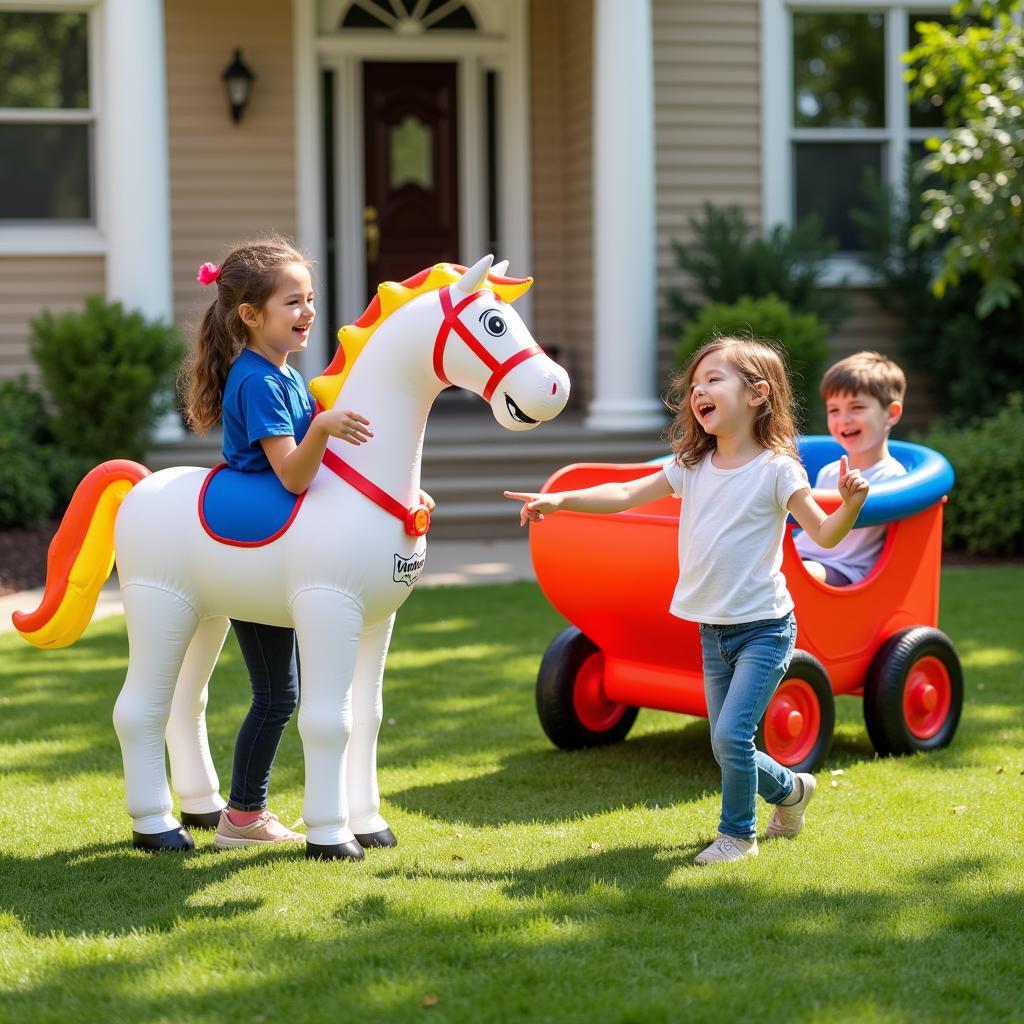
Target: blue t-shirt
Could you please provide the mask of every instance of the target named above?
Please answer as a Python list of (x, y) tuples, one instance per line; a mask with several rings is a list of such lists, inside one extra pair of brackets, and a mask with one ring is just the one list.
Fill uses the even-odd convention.
[(245, 348), (229, 369), (222, 405), (224, 459), (230, 468), (250, 472), (271, 469), (270, 463), (258, 441), (267, 436), (294, 436), (297, 445), (301, 442), (307, 431), (313, 415), (312, 401), (301, 375), (287, 364), (280, 369), (255, 351)]

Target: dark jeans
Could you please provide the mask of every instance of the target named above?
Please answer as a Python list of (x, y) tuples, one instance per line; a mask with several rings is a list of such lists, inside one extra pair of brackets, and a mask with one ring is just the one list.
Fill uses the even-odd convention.
[(291, 628), (273, 626), (230, 619), (249, 674), (253, 692), (252, 704), (239, 732), (235, 748), (229, 805), (240, 810), (261, 810), (267, 807), (270, 771), (284, 730), (298, 702), (299, 676), (295, 631)]

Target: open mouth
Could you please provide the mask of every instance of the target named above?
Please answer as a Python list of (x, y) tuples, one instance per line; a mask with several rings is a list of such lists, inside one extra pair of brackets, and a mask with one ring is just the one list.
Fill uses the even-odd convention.
[(293, 328), (294, 332), (304, 336), (307, 334), (311, 326), (311, 322), (303, 325), (300, 325)]
[(712, 402), (702, 401), (697, 404), (697, 413), (702, 420), (707, 418), (715, 409), (716, 407)]
[(860, 435), (861, 431), (858, 429), (853, 429), (849, 430), (840, 432), (840, 436), (844, 439), (849, 439)]
[(525, 424), (537, 424), (539, 421), (526, 415), (510, 397), (507, 393), (504, 393), (506, 407), (511, 417), (516, 421)]

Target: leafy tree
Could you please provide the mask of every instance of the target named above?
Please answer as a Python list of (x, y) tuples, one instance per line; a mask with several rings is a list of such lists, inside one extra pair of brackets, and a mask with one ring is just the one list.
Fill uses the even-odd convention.
[[(1017, 299), (980, 321), (976, 311), (985, 284), (978, 275), (967, 270), (957, 285), (936, 296), (930, 285), (937, 259), (935, 248), (914, 247), (910, 241), (913, 226), (920, 222), (923, 200), (908, 180), (901, 189), (888, 189), (874, 176), (865, 180), (866, 210), (853, 212), (865, 247), (863, 260), (883, 286), (871, 292), (880, 305), (899, 319), (897, 333), (901, 358), (927, 378), (935, 407), (950, 424), (962, 425), (1002, 404), (1010, 393), (1024, 390), (1024, 299)], [(907, 178), (913, 173), (908, 164)]]
[(924, 210), (910, 237), (913, 246), (942, 246), (930, 283), (939, 298), (971, 272), (983, 283), (975, 310), (982, 319), (1022, 298), (1024, 274), (1024, 29), (1014, 19), (1024, 8), (1023, 0), (963, 0), (954, 7), (954, 16), (964, 19), (962, 24), (945, 26), (932, 21), (919, 24), (920, 41), (906, 56), (912, 100), (942, 96), (948, 138), (927, 140), (931, 153), (920, 165), (920, 180), (933, 175), (939, 183), (923, 192)]

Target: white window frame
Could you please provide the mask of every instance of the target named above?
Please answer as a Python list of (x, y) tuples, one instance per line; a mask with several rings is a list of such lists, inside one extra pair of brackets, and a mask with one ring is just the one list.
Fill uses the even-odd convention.
[[(907, 16), (915, 12), (930, 13), (948, 6), (944, 0), (900, 0), (894, 4), (872, 0), (760, 0), (761, 13), (762, 167), (762, 222), (766, 228), (780, 223), (788, 227), (794, 224), (792, 144), (797, 141), (862, 141), (886, 143), (885, 171), (888, 182), (898, 188), (902, 184), (904, 160), (909, 144), (943, 133), (937, 128), (912, 128), (909, 123), (908, 88), (900, 55), (908, 49)], [(877, 12), (885, 15), (885, 128), (794, 128), (792, 121), (792, 13), (796, 11)], [(843, 254), (829, 258), (821, 279), (823, 284), (861, 286), (878, 283), (874, 275), (855, 256)]]
[(101, 0), (0, 0), (0, 12), (45, 13), (81, 12), (88, 16), (89, 108), (82, 110), (61, 110), (0, 108), (0, 123), (89, 123), (93, 125), (91, 180), (93, 217), (91, 223), (49, 222), (44, 220), (15, 223), (0, 221), (0, 256), (22, 256), (104, 255), (107, 250), (102, 231), (103, 213), (102, 168), (103, 158), (101, 107), (102, 103)]

